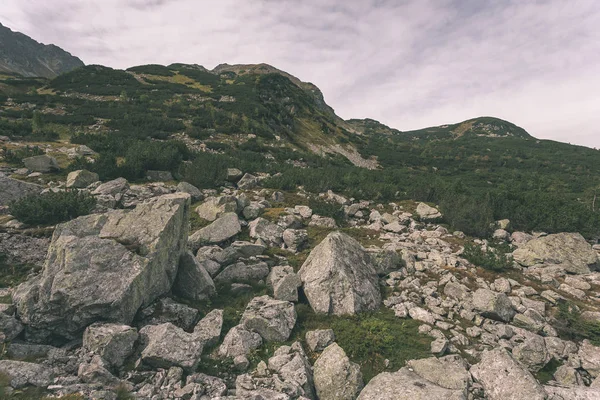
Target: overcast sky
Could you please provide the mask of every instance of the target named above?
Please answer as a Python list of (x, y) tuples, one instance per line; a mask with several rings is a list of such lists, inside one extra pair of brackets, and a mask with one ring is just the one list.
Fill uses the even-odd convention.
[(43, 43), (54, 43), (82, 59), (87, 64), (99, 64), (120, 68), (149, 63), (168, 64), (175, 62), (196, 63), (211, 69), (221, 63), (267, 63), (317, 85), (323, 91), (326, 100), (342, 118), (373, 118), (403, 131), (454, 122), (485, 115), (506, 119), (526, 129), (534, 136), (600, 148), (600, 0), (186, 0), (1, 0), (0, 22)]

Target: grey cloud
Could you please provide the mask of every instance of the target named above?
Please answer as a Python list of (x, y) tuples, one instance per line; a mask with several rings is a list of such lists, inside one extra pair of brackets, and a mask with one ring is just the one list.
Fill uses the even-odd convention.
[(370, 117), (402, 130), (454, 122), (481, 115), (492, 115), (512, 121), (540, 137), (600, 147), (598, 102), (600, 59), (600, 3), (595, 0), (568, 2), (561, 0), (509, 0), (490, 2), (475, 0), (303, 0), (222, 0), (217, 2), (204, 0), (55, 0), (51, 3), (35, 0), (4, 0), (0, 13), (0, 21), (45, 43), (55, 43), (90, 63), (96, 63), (122, 68), (145, 63), (196, 62), (210, 68), (220, 63), (269, 63), (321, 88), (327, 100), (343, 118)]

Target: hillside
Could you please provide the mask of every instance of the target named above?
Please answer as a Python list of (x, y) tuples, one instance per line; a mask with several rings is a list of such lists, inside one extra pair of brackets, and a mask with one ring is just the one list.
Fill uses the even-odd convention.
[(53, 78), (63, 73), (68, 72), (85, 64), (81, 60), (60, 48), (54, 45), (44, 45), (19, 32), (14, 32), (10, 29), (0, 24), (0, 73), (17, 74), (26, 77), (38, 77)]

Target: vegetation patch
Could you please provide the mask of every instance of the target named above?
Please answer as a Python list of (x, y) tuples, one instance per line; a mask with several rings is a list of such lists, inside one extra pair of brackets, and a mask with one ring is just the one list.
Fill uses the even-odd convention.
[(554, 327), (562, 339), (579, 342), (585, 339), (589, 340), (594, 346), (600, 346), (600, 323), (591, 321), (587, 321), (581, 318), (581, 311), (576, 305), (570, 302), (562, 300), (559, 300), (557, 312), (555, 316), (556, 321)]
[(501, 272), (511, 268), (512, 266), (512, 257), (506, 254), (510, 250), (503, 247), (494, 248), (488, 245), (485, 251), (478, 245), (471, 243), (466, 243), (462, 256), (471, 263), (484, 269), (496, 272)]
[(29, 225), (51, 225), (73, 219), (80, 216), (89, 214), (94, 208), (96, 204), (96, 199), (91, 194), (74, 190), (70, 190), (62, 192), (49, 192), (44, 194), (28, 196), (13, 202), (10, 205), (10, 212), (20, 221)]
[[(16, 264), (8, 262), (8, 257), (5, 253), (0, 253), (0, 288), (15, 287), (26, 280), (27, 276), (33, 271), (40, 268), (26, 264)], [(11, 297), (9, 295), (5, 297), (0, 297), (0, 304), (9, 303), (11, 302)]]

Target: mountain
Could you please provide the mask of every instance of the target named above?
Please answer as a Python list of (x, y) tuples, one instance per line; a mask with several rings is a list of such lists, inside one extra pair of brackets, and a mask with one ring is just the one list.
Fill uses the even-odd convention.
[(402, 132), (404, 135), (419, 138), (437, 139), (448, 138), (473, 137), (475, 136), (493, 138), (505, 137), (513, 137), (525, 139), (533, 139), (533, 137), (522, 128), (512, 123), (493, 117), (480, 117), (454, 124), (443, 125), (435, 127), (431, 127), (418, 130)]
[(25, 77), (38, 77), (53, 78), (63, 73), (68, 72), (85, 64), (81, 60), (60, 48), (54, 45), (44, 45), (19, 32), (14, 32), (10, 29), (0, 24), (0, 73), (11, 73), (21, 75)]

